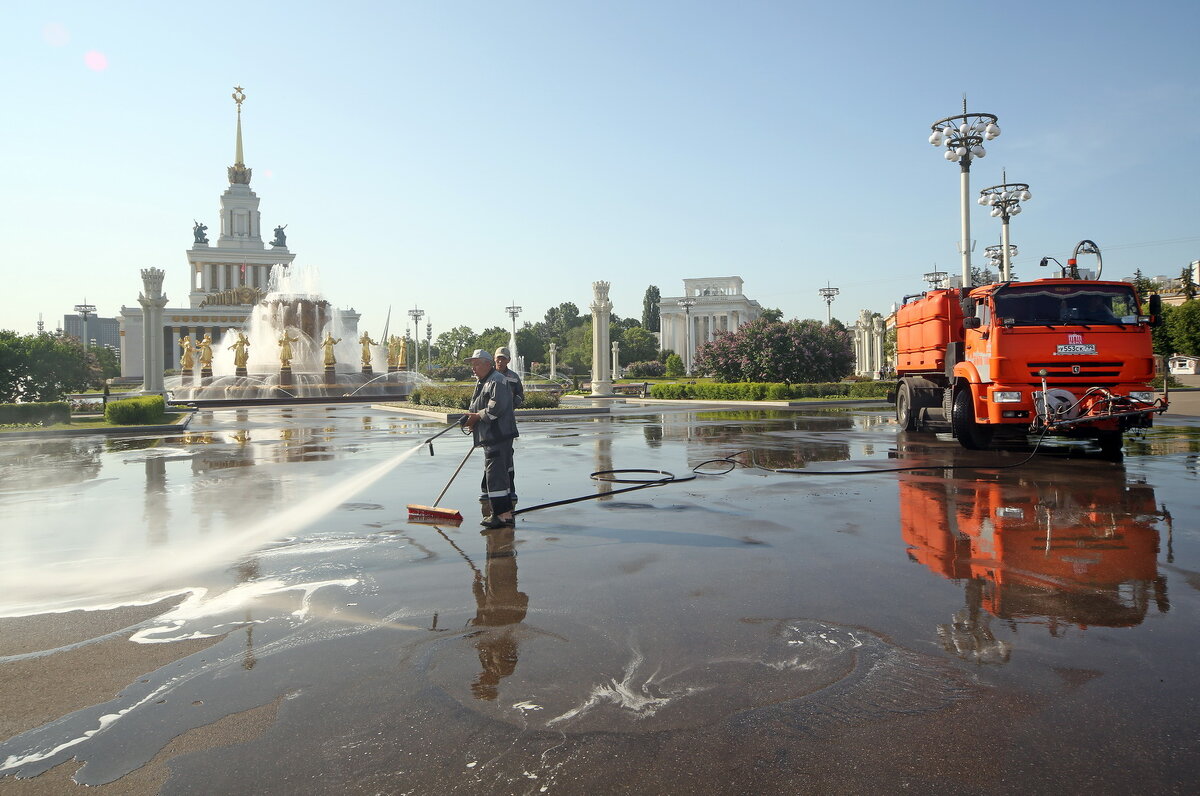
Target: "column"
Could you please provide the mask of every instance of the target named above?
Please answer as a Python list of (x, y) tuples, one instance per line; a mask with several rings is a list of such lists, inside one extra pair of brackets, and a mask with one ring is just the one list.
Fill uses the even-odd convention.
[(549, 375), (551, 379), (557, 378), (557, 347), (555, 343), (551, 342), (549, 345), (550, 367)]
[(593, 301), (591, 305), (593, 324), (593, 354), (591, 379), (592, 395), (610, 395), (612, 391), (611, 379), (608, 366), (609, 333), (609, 323), (612, 304), (608, 297), (610, 286), (608, 282), (598, 281), (593, 283)]
[(164, 273), (162, 269), (148, 268), (141, 271), (143, 282), (143, 291), (139, 296), (139, 302), (143, 308), (143, 393), (163, 394), (164, 390), (163, 374), (165, 367), (163, 345), (163, 310), (168, 300), (161, 290)]
[(621, 372), (620, 367), (619, 353), (620, 341), (614, 341), (611, 343), (612, 353), (612, 375), (614, 379), (620, 377)]

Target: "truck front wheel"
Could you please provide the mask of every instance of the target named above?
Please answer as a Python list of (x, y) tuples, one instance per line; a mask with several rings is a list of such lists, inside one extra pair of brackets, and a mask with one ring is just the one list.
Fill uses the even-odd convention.
[(975, 422), (974, 404), (970, 389), (964, 388), (956, 393), (953, 400), (951, 422), (953, 434), (963, 447), (973, 450), (980, 450), (988, 448), (991, 442), (993, 429), (989, 426)]

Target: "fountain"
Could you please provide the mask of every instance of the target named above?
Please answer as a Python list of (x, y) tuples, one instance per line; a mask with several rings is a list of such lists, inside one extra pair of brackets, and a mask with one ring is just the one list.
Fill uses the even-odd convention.
[(246, 328), (232, 327), (211, 343), (210, 362), (198, 375), (186, 367), (181, 375), (166, 378), (164, 385), (171, 401), (177, 403), (310, 400), (403, 398), (417, 385), (429, 379), (388, 362), (388, 348), (344, 325), (343, 318), (320, 293), (318, 269), (311, 267), (278, 265), (272, 268), (266, 295), (254, 308)]

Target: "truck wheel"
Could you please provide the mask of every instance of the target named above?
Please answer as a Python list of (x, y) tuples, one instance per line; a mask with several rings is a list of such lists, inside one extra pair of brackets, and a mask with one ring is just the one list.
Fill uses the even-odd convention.
[(896, 419), (902, 431), (917, 431), (916, 413), (911, 386), (905, 382), (900, 385), (896, 399)]
[(1105, 431), (1097, 432), (1096, 437), (1096, 441), (1100, 447), (1102, 455), (1107, 458), (1119, 458), (1122, 456), (1123, 442), (1123, 435), (1121, 431)]
[(962, 389), (955, 394), (953, 401), (951, 422), (953, 434), (963, 447), (972, 450), (980, 450), (988, 448), (991, 442), (993, 431), (991, 427), (976, 422), (972, 397), (969, 389)]

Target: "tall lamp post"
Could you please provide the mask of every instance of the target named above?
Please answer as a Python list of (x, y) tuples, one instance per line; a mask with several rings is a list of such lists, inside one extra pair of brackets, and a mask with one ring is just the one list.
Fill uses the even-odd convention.
[(89, 347), (88, 316), (96, 314), (96, 306), (88, 304), (85, 299), (85, 303), (75, 305), (74, 310), (81, 316), (83, 327), (81, 338), (83, 342), (83, 347), (86, 352)]
[(517, 364), (517, 358), (518, 356), (516, 339), (516, 320), (523, 308), (514, 304), (505, 308), (506, 313), (512, 318), (512, 341), (511, 362), (515, 367), (519, 367)]
[[(1000, 244), (994, 244), (985, 247), (984, 254), (989, 263), (990, 267), (1003, 277), (1004, 273), (1004, 253)], [(1008, 281), (1014, 278), (1011, 267), (1011, 259), (1015, 257), (1019, 254), (1019, 247), (1014, 244), (1011, 244), (1007, 247), (1010, 264), (1007, 275), (1008, 279), (1001, 279), (1001, 281)]]
[(967, 113), (965, 95), (962, 114), (940, 119), (931, 126), (930, 144), (936, 147), (946, 146), (945, 158), (949, 161), (960, 163), (960, 190), (962, 281), (962, 287), (971, 287), (970, 240), (969, 176), (971, 160), (986, 156), (986, 151), (982, 144), (984, 140), (992, 140), (1000, 134), (996, 115), (984, 113)]
[(690, 309), (697, 304), (696, 299), (692, 297), (686, 297), (681, 299), (677, 300), (677, 305), (685, 309), (686, 321), (686, 347), (685, 370), (688, 376), (692, 374), (692, 327), (690, 319)]
[(930, 290), (935, 290), (940, 288), (948, 276), (947, 272), (940, 271), (927, 272), (923, 276), (923, 280), (927, 282)]
[(415, 307), (408, 311), (408, 316), (412, 319), (413, 323), (414, 362), (413, 371), (419, 374), (419, 345), (420, 323), (425, 313), (422, 310)]
[[(432, 356), (431, 352), (432, 330), (432, 325), (431, 320), (426, 322), (427, 357), (427, 368), (432, 374)], [(414, 338), (414, 343), (416, 342)]]
[(1023, 183), (1006, 183), (1006, 172), (1002, 171), (1002, 184), (982, 189), (978, 201), (980, 205), (991, 207), (991, 216), (1002, 218), (1002, 238), (999, 252), (1001, 256), (1000, 281), (1011, 281), (1011, 254), (1015, 253), (1009, 241), (1009, 222), (1011, 216), (1019, 214), (1022, 210), (1020, 202), (1031, 200), (1031, 195), (1028, 185)]
[(840, 289), (835, 287), (830, 287), (827, 281), (827, 287), (819, 289), (819, 293), (827, 305), (827, 325), (831, 325), (831, 306), (834, 299), (840, 293)]

